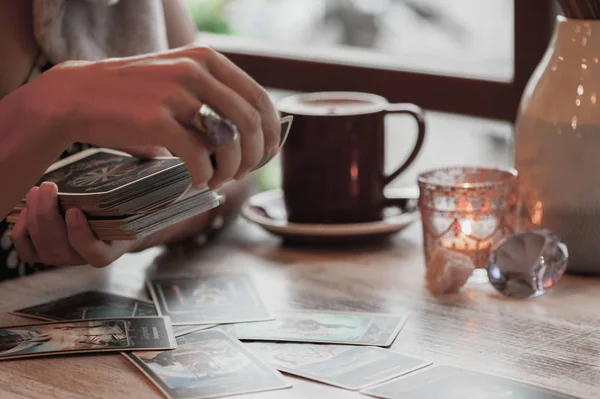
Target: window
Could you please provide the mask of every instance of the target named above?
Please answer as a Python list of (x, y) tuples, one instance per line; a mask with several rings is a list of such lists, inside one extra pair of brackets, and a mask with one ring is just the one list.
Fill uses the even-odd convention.
[[(218, 49), (277, 95), (280, 90), (291, 91), (354, 90), (380, 94), (392, 102), (414, 102), (429, 111), (429, 139), (417, 163), (396, 181), (397, 185), (414, 184), (417, 173), (424, 168), (464, 162), (503, 164), (512, 164), (511, 130), (523, 89), (546, 48), (552, 32), (557, 8), (552, 0), (187, 0), (201, 32), (200, 40)], [(389, 169), (400, 163), (409, 139), (390, 133), (386, 164)], [(277, 186), (278, 170), (276, 165), (261, 172), (262, 188)], [(475, 148), (486, 147), (498, 156), (493, 159), (480, 159)], [(437, 144), (445, 143), (451, 129), (454, 148)], [(394, 130), (404, 129), (403, 121), (394, 121)], [(460, 114), (461, 119), (447, 114)]]
[(395, 102), (410, 101), (429, 109), (513, 121), (523, 88), (546, 48), (552, 29), (556, 8), (551, 0), (217, 0), (187, 0), (202, 33), (202, 40), (222, 51), (266, 86), (287, 90), (308, 91), (339, 89), (376, 92)]

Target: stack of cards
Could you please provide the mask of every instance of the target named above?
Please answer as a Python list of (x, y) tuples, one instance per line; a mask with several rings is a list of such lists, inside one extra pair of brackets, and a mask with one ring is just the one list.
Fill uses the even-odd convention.
[[(203, 190), (190, 189), (191, 176), (179, 158), (171, 157), (141, 160), (124, 153), (107, 149), (89, 149), (62, 160), (53, 165), (39, 182), (52, 181), (58, 186), (58, 196), (61, 209), (78, 208), (86, 213), (90, 226), (100, 240), (128, 240), (142, 237), (191, 217), (207, 211), (219, 205), (219, 195), (207, 189)], [(26, 205), (24, 199), (10, 214), (7, 218), (8, 223), (15, 224), (21, 211)]]
[[(190, 184), (190, 175), (182, 161), (175, 157), (168, 157), (142, 160), (121, 152), (101, 148), (86, 150), (55, 163), (40, 180), (37, 185), (45, 181), (57, 183), (59, 194), (59, 201), (62, 209), (79, 208), (89, 216), (95, 218), (137, 214), (175, 201), (185, 193)], [(21, 206), (26, 205), (22, 201)]]
[[(219, 206), (221, 197), (208, 189), (198, 190), (191, 187), (191, 176), (181, 159), (174, 157), (165, 157), (149, 159), (139, 159), (122, 152), (109, 149), (98, 148), (86, 150), (53, 164), (37, 184), (47, 181), (55, 182), (58, 187), (59, 208), (64, 212), (71, 208), (81, 209), (87, 216), (91, 228), (100, 240), (131, 240), (143, 237)], [(290, 129), (292, 121), (291, 116), (280, 119), (280, 148), (284, 144)], [(24, 199), (7, 216), (7, 222), (13, 227), (26, 204)], [(266, 165), (272, 158), (263, 159), (259, 167)], [(217, 167), (214, 156), (212, 156), (213, 166)]]

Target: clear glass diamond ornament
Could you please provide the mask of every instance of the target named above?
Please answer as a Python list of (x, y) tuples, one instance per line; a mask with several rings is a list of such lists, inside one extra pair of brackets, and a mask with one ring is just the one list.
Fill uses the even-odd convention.
[(559, 237), (551, 231), (545, 229), (520, 232), (502, 241), (491, 255), (487, 264), (487, 270), (490, 283), (502, 294), (509, 297), (526, 298), (535, 297), (543, 294), (561, 278), (567, 267), (568, 259), (568, 250), (566, 245), (562, 243)]

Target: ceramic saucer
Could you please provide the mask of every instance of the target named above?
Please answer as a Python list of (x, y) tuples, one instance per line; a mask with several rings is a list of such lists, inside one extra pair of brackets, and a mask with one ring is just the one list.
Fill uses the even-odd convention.
[(257, 224), (265, 230), (281, 237), (288, 242), (307, 243), (327, 243), (365, 241), (379, 240), (385, 238), (402, 230), (421, 218), (417, 208), (418, 188), (405, 188), (385, 190), (388, 197), (407, 199), (405, 209), (391, 208), (385, 210), (383, 220), (374, 222), (343, 224), (304, 224), (288, 222), (283, 197), (283, 192), (279, 190), (273, 190), (257, 194), (248, 199), (242, 207), (242, 216), (249, 221)]

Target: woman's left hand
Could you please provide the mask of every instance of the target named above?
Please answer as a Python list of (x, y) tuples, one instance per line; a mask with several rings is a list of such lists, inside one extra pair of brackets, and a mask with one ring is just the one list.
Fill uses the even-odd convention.
[[(44, 182), (38, 187), (33, 187), (26, 196), (26, 208), (21, 213), (12, 231), (12, 239), (20, 259), (28, 263), (40, 263), (59, 266), (90, 264), (95, 267), (104, 267), (112, 263), (126, 253), (142, 249), (143, 240), (105, 242), (97, 239), (90, 227), (84, 213), (78, 209), (68, 209), (64, 218), (59, 211), (57, 187), (54, 183)], [(137, 157), (146, 158), (171, 155), (167, 150), (161, 147), (124, 148), (123, 150)]]
[(65, 219), (61, 216), (58, 206), (57, 187), (54, 183), (44, 182), (41, 186), (32, 188), (26, 196), (27, 207), (21, 213), (12, 231), (13, 242), (21, 260), (28, 263), (41, 263), (60, 266), (89, 264), (95, 267), (103, 267), (109, 265), (127, 252), (134, 251), (141, 245), (141, 240), (129, 241), (117, 241), (107, 242), (98, 240), (91, 229), (83, 212), (78, 209), (71, 209), (67, 210)]

